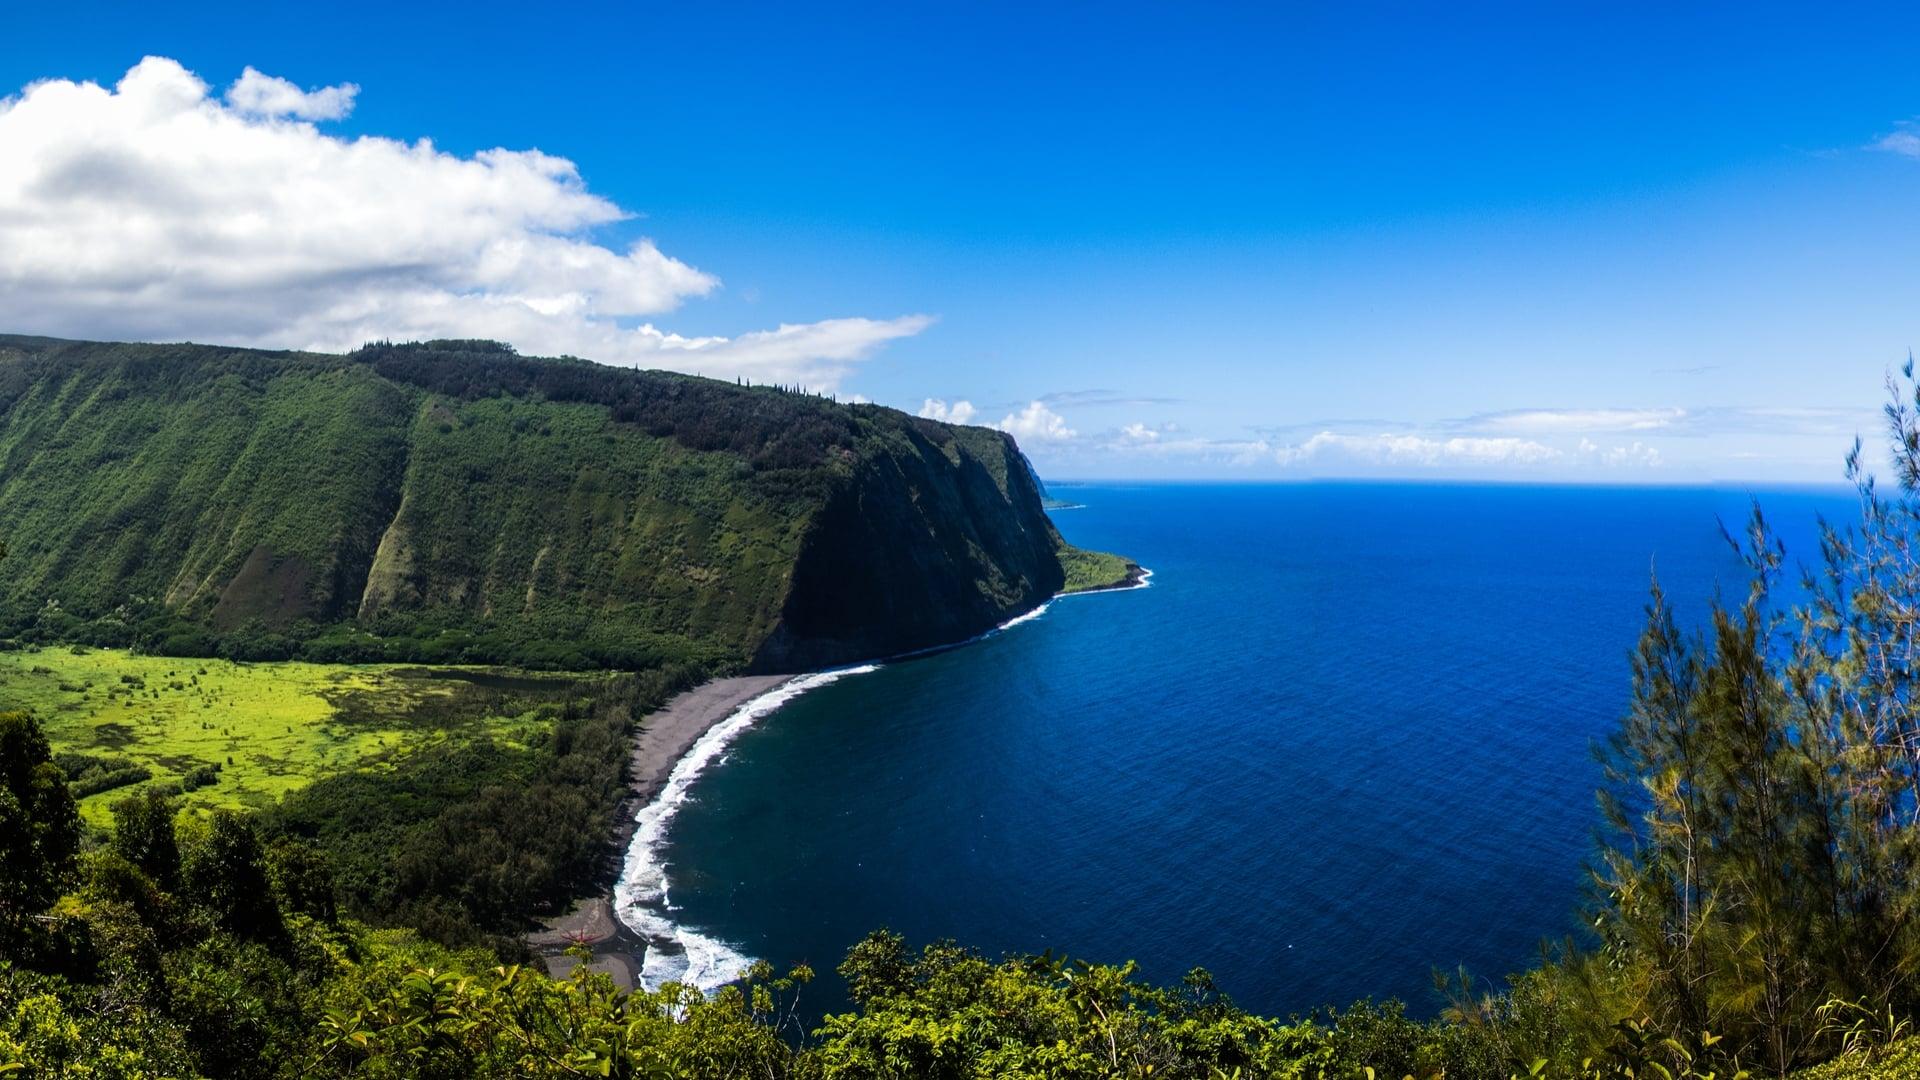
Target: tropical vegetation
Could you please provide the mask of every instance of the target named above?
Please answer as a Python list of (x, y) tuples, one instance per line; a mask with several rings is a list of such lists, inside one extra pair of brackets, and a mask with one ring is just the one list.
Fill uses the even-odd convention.
[(1065, 579), (1061, 592), (1068, 593), (1092, 591), (1123, 586), (1131, 582), (1141, 569), (1137, 564), (1117, 555), (1083, 549), (1064, 544), (1060, 547), (1059, 556)]
[[(1544, 945), (1539, 964), (1488, 988), (1463, 972), (1435, 976), (1438, 1013), (1425, 1020), (1388, 1001), (1281, 1019), (1248, 1014), (1198, 969), (1172, 987), (1144, 982), (1133, 967), (1041, 956), (988, 957), (953, 942), (909, 943), (883, 930), (854, 945), (837, 971), (848, 1006), (813, 1020), (814, 971), (765, 969), (709, 997), (683, 985), (628, 993), (582, 964), (564, 981), (540, 974), (516, 936), (530, 918), (602, 883), (633, 720), (709, 666), (653, 664), (632, 675), (548, 676), (470, 669), (434, 674), (394, 667), (296, 673), (68, 646), (3, 654), (26, 708), (0, 713), (0, 1069), (27, 1076), (710, 1077), (1675, 1078), (1920, 1076), (1920, 707), (1913, 680), (1920, 645), (1920, 393), (1909, 369), (1888, 407), (1895, 483), (1880, 487), (1856, 447), (1846, 466), (1859, 494), (1860, 520), (1824, 525), (1819, 562), (1788, 589), (1789, 565), (1760, 508), (1730, 541), (1747, 559), (1748, 587), (1705, 613), (1676, 612), (1655, 583), (1620, 730), (1598, 751), (1606, 770), (1585, 937)], [(330, 708), (317, 725), (393, 741), (390, 751), (273, 788), (264, 763), (225, 765), (220, 740), (187, 762), (142, 749), (143, 730), (158, 742), (199, 701), (239, 700), (261, 679), (281, 678)], [(261, 713), (224, 739), (298, 756)], [(72, 731), (127, 726), (122, 745), (69, 746)]]

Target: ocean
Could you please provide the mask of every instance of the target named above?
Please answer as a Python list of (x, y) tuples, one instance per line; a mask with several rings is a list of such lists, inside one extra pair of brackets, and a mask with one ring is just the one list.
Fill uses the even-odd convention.
[(746, 957), (813, 965), (824, 977), (809, 994), (814, 1010), (844, 1003), (832, 969), (866, 931), (887, 926), (917, 944), (950, 937), (991, 954), (1048, 951), (1101, 962), (1137, 961), (1145, 978), (1170, 982), (1201, 966), (1242, 1006), (1281, 1016), (1366, 997), (1399, 997), (1418, 1015), (1438, 1009), (1430, 972), (1464, 966), (1486, 984), (1533, 962), (1540, 942), (1576, 932), (1596, 824), (1594, 743), (1610, 733), (1629, 701), (1629, 665), (1654, 569), (1686, 622), (1699, 625), (1717, 588), (1738, 600), (1745, 570), (1721, 536), (1720, 522), (1739, 528), (1757, 497), (1797, 560), (1816, 559), (1815, 514), (1848, 521), (1856, 508), (1849, 492), (1358, 483), (1054, 485), (1055, 494), (1083, 505), (1053, 515), (1070, 542), (1129, 555), (1154, 571), (1148, 588), (1057, 599), (1036, 616), (955, 650), (816, 677), (713, 732), (641, 841), (666, 897), (650, 917), (689, 944), (686, 957), (657, 957), (647, 975), (720, 983)]

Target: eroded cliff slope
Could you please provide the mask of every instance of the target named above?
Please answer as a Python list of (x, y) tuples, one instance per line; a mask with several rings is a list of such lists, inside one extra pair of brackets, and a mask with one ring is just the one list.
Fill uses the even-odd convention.
[(528, 359), (485, 341), (372, 346), (345, 357), (186, 345), (129, 345), (0, 337), (0, 540), (0, 602), (9, 634), (131, 643), (164, 651), (623, 666), (683, 658), (720, 666), (790, 671), (959, 641), (1038, 604), (1061, 588), (1060, 541), (1042, 508), (1039, 487), (1010, 436), (780, 390), (561, 359)]

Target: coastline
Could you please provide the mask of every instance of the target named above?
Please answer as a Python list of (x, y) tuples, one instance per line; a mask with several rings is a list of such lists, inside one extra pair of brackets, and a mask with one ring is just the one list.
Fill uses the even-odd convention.
[[(698, 745), (721, 725), (747, 711), (773, 711), (807, 685), (872, 667), (862, 665), (828, 671), (788, 675), (733, 676), (713, 679), (678, 694), (639, 721), (630, 752), (628, 791), (617, 806), (612, 857), (607, 875), (613, 883), (600, 895), (579, 901), (565, 914), (542, 920), (542, 928), (523, 937), (552, 978), (567, 978), (581, 961), (565, 952), (570, 946), (586, 945), (592, 952), (588, 970), (608, 974), (622, 991), (641, 987), (651, 942), (620, 918), (614, 906), (645, 811), (660, 799), (679, 768), (699, 764), (689, 760)], [(876, 660), (874, 664), (961, 647), (1042, 615), (1052, 601), (1063, 597), (1146, 588), (1153, 572), (1130, 561), (1125, 578), (1108, 585), (1070, 592), (1062, 591), (1028, 611), (965, 641)]]
[(623, 853), (635, 829), (634, 812), (659, 794), (676, 765), (705, 733), (752, 700), (802, 676), (796, 675), (752, 675), (712, 679), (677, 695), (659, 709), (641, 718), (630, 751), (628, 795), (621, 802), (620, 848)]
[(701, 738), (747, 704), (799, 677), (790, 675), (718, 677), (682, 692), (639, 720), (630, 751), (628, 789), (617, 808), (608, 887), (601, 895), (578, 901), (567, 913), (541, 921), (543, 929), (527, 934), (524, 939), (553, 978), (566, 979), (579, 962), (565, 952), (573, 944), (585, 944), (594, 952), (589, 969), (610, 975), (623, 991), (637, 987), (648, 943), (619, 920), (612, 907), (612, 880), (617, 880), (639, 824), (638, 812), (658, 796), (675, 768)]

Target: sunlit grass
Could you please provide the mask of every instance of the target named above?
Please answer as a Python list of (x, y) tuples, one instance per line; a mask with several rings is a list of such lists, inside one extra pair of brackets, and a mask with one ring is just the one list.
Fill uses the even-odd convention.
[[(188, 799), (205, 805), (261, 807), (327, 773), (355, 767), (379, 767), (399, 754), (476, 730), (479, 724), (494, 737), (513, 742), (549, 725), (526, 701), (514, 701), (512, 716), (475, 718), (471, 700), (456, 708), (462, 693), (473, 696), (469, 683), (444, 677), (451, 672), (481, 669), (424, 669), (417, 666), (333, 665), (293, 662), (257, 663), (141, 656), (118, 650), (92, 650), (59, 646), (0, 653), (0, 709), (28, 708), (40, 717), (56, 750), (123, 757), (152, 771), (145, 784), (177, 784), (198, 767), (218, 767), (217, 781), (188, 793)], [(88, 795), (80, 801), (83, 815), (93, 823), (107, 822), (109, 803), (145, 785), (135, 784)]]
[(1081, 592), (1125, 584), (1129, 579), (1129, 573), (1134, 564), (1120, 556), (1063, 545), (1058, 552), (1058, 557), (1065, 575), (1065, 582), (1061, 591), (1065, 593)]

